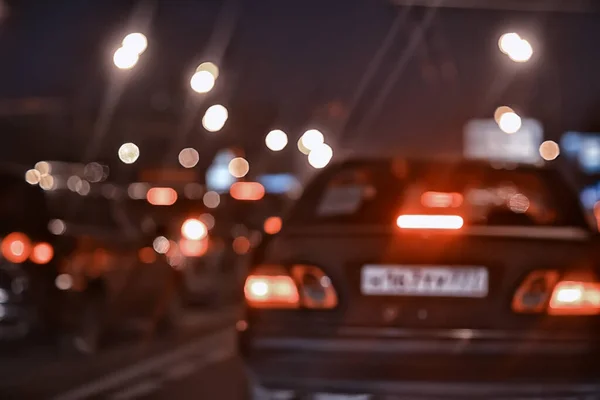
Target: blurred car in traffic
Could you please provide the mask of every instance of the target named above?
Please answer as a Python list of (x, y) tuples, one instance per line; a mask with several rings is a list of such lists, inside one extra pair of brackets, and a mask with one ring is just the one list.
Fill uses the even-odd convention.
[[(243, 286), (247, 270), (247, 265), (251, 249), (259, 246), (264, 236), (265, 221), (272, 217), (279, 215), (287, 204), (285, 196), (264, 194), (259, 199), (235, 198), (228, 194), (219, 194), (215, 192), (207, 192), (214, 198), (207, 201), (211, 207), (206, 206), (202, 199), (203, 190), (198, 199), (187, 195), (175, 185), (169, 186), (149, 186), (146, 198), (127, 201), (128, 212), (141, 222), (142, 229), (150, 229), (149, 233), (157, 231), (154, 246), (155, 250), (166, 255), (168, 261), (180, 273), (183, 299), (187, 303), (197, 305), (215, 306), (243, 300)], [(175, 201), (156, 201), (168, 197), (161, 192), (170, 192)]]
[(282, 232), (273, 238), (252, 267), (244, 287), (248, 309), (247, 324), (240, 324), (241, 346), (252, 379), (252, 398), (376, 399), (389, 398), (551, 398), (600, 394), (600, 239), (594, 225), (587, 220), (575, 194), (555, 170), (523, 165), (500, 167), (477, 161), (427, 161), (380, 159), (362, 159), (331, 165), (314, 179), (284, 221)]
[(2, 259), (0, 270), (0, 337), (21, 338), (37, 332), (51, 334), (67, 350), (87, 354), (96, 352), (109, 331), (122, 327), (126, 321), (142, 321), (153, 329), (171, 326), (180, 310), (178, 296), (180, 280), (176, 271), (161, 257), (152, 250), (151, 238), (143, 233), (117, 200), (110, 200), (93, 190), (82, 195), (63, 189), (44, 191), (25, 182), (22, 175), (3, 172), (0, 178), (2, 189), (0, 196), (4, 212), (0, 224), (2, 231)]

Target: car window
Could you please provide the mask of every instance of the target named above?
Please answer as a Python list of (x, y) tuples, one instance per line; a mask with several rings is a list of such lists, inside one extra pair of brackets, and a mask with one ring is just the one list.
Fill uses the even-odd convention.
[(556, 171), (527, 167), (511, 169), (496, 169), (488, 165), (475, 163), (422, 163), (362, 162), (333, 168), (319, 176), (307, 189), (295, 207), (288, 221), (288, 225), (317, 224), (394, 224), (398, 216), (404, 214), (456, 214), (462, 216), (466, 223), (472, 225), (587, 226), (576, 196), (564, 183)]

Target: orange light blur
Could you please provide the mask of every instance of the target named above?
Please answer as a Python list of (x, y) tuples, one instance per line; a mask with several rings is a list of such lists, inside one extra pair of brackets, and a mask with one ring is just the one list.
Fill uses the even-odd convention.
[(264, 223), (264, 229), (265, 233), (272, 235), (277, 234), (282, 228), (282, 220), (280, 217), (276, 216), (272, 216), (272, 217), (267, 218)]
[(598, 231), (600, 231), (600, 201), (599, 201), (595, 203), (594, 208), (594, 214), (597, 224)]
[(561, 281), (555, 287), (549, 304), (548, 313), (554, 315), (593, 315), (600, 314), (600, 283), (593, 282), (571, 281)]
[(39, 243), (34, 246), (30, 256), (31, 261), (37, 264), (46, 264), (52, 260), (54, 253), (53, 247), (48, 243)]
[(150, 204), (160, 206), (169, 206), (175, 203), (178, 197), (177, 193), (174, 189), (165, 187), (155, 187), (150, 189), (147, 193), (147, 200)]
[(257, 182), (235, 182), (230, 188), (230, 194), (235, 200), (256, 201), (261, 199), (264, 197), (265, 191), (263, 185)]
[(397, 218), (397, 226), (404, 229), (438, 229), (457, 230), (461, 228), (464, 224), (463, 218), (456, 215), (402, 215)]
[(29, 258), (32, 249), (31, 240), (23, 233), (17, 231), (6, 236), (3, 240), (1, 246), (2, 255), (9, 261), (13, 263), (21, 263), (25, 261)]
[(151, 264), (155, 262), (156, 260), (156, 254), (154, 250), (150, 247), (145, 247), (141, 249), (140, 248), (138, 255), (141, 262), (145, 264)]
[(456, 208), (461, 206), (463, 202), (463, 198), (462, 194), (458, 193), (451, 193), (437, 192), (429, 191), (422, 194), (421, 199), (421, 204), (426, 207), (433, 208), (448, 208), (452, 207)]
[(203, 222), (199, 220), (194, 218), (190, 218), (185, 221), (182, 225), (181, 232), (183, 236), (187, 239), (192, 240), (200, 240), (206, 237), (208, 232), (208, 228)]
[(250, 240), (244, 236), (239, 236), (234, 239), (233, 244), (233, 248), (235, 252), (239, 255), (243, 255), (248, 253), (250, 251), (251, 245)]
[(209, 239), (205, 238), (201, 240), (192, 240), (184, 239), (180, 240), (179, 245), (180, 250), (183, 255), (187, 257), (200, 257), (206, 254), (208, 247), (208, 240)]
[(250, 275), (245, 282), (244, 291), (246, 300), (250, 306), (258, 308), (297, 308), (299, 305), (299, 295), (298, 290), (293, 280), (290, 276), (282, 275)]

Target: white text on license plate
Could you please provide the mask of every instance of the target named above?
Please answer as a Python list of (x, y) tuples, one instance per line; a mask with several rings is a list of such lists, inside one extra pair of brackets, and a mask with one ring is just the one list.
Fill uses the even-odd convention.
[(428, 296), (453, 297), (485, 297), (488, 292), (488, 272), (486, 268), (478, 266), (434, 266), (412, 265), (364, 265), (361, 272), (361, 292), (366, 295)]

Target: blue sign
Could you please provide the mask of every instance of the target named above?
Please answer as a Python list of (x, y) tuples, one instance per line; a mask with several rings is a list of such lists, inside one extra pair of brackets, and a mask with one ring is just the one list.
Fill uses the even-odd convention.
[(596, 174), (600, 173), (600, 134), (595, 134), (575, 132), (568, 132), (561, 138), (561, 148), (568, 157), (577, 160), (582, 170), (588, 174)]

